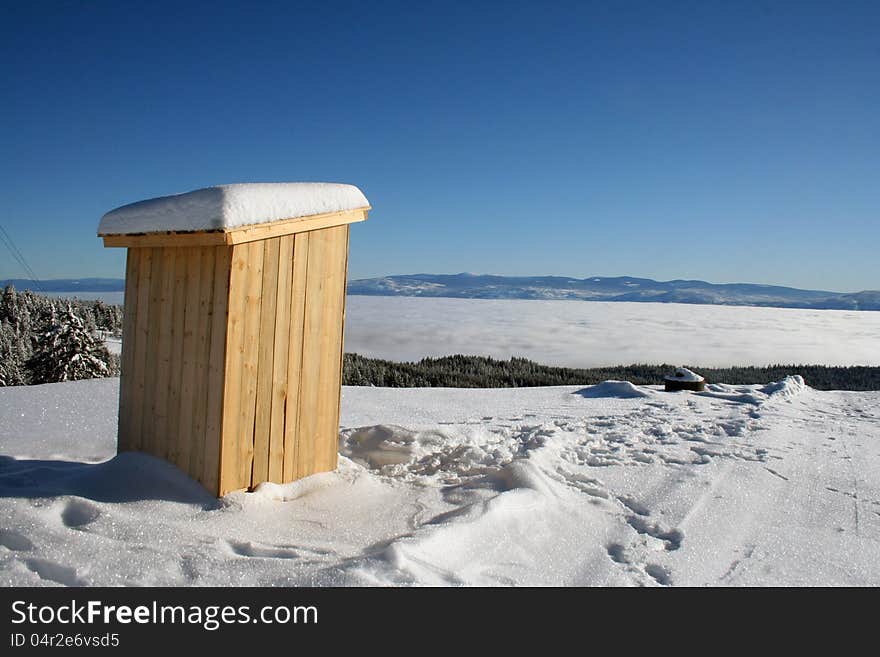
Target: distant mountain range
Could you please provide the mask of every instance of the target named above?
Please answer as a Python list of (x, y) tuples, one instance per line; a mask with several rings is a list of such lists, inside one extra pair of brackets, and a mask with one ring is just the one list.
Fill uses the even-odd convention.
[(552, 276), (514, 277), (461, 273), (449, 275), (419, 274), (355, 280), (348, 282), (348, 293), (354, 295), (406, 296), (487, 299), (554, 299), (597, 301), (617, 301), (760, 306), (794, 308), (862, 310), (880, 310), (880, 291), (844, 293), (755, 284), (716, 284), (695, 280), (656, 281), (651, 279), (627, 277), (594, 277), (582, 279)]
[(40, 280), (36, 281), (37, 285), (29, 279), (10, 279), (0, 280), (0, 288), (4, 288), (8, 285), (12, 285), (17, 290), (26, 290), (50, 292), (112, 292), (125, 291), (124, 279), (100, 278), (84, 278), (82, 279), (62, 279)]
[[(528, 299), (649, 302), (779, 307), (790, 308), (860, 310), (880, 310), (880, 290), (846, 293), (754, 284), (716, 284), (695, 280), (656, 281), (651, 279), (627, 277), (593, 277), (582, 279), (552, 276), (514, 277), (461, 273), (449, 275), (429, 274), (401, 275), (349, 281), (348, 293), (353, 295), (440, 297), (482, 299)], [(81, 279), (60, 279), (37, 281), (44, 292), (124, 292), (124, 279), (85, 278)], [(12, 283), (17, 290), (35, 289), (33, 282), (25, 279), (0, 280), (0, 288)]]

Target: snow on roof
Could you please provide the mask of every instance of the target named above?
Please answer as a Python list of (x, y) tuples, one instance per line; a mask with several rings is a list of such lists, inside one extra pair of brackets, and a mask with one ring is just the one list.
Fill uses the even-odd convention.
[(145, 200), (120, 207), (109, 212), (102, 217), (98, 230), (99, 235), (146, 233), (173, 231), (199, 231), (228, 229), (280, 220), (369, 207), (369, 202), (358, 188), (349, 184), (299, 182), (295, 183), (259, 183), (222, 185), (200, 189), (186, 193)]
[(667, 375), (663, 378), (667, 380), (672, 380), (692, 382), (697, 382), (704, 381), (704, 377), (684, 367), (678, 367), (673, 374)]

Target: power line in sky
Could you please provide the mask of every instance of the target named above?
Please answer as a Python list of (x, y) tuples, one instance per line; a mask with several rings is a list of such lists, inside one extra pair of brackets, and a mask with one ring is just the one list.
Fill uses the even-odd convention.
[(13, 239), (0, 223), (0, 239), (6, 246), (14, 258), (21, 266), (29, 280), (32, 282), (38, 291), (45, 293), (37, 278), (36, 274), (29, 265), (21, 252), (16, 245)]

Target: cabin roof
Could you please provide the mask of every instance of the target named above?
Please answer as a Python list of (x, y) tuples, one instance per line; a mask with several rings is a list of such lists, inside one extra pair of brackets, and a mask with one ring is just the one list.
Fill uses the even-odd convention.
[(253, 183), (220, 185), (178, 194), (144, 200), (114, 209), (103, 216), (98, 227), (98, 236), (119, 235), (142, 235), (156, 233), (223, 232), (246, 227), (320, 215), (328, 215), (361, 209), (369, 210), (369, 203), (359, 188), (348, 184), (311, 182), (293, 182), (289, 183)]

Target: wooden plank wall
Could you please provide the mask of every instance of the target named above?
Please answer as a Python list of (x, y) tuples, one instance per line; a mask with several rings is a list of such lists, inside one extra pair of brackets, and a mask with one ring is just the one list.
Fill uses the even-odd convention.
[(265, 481), (282, 483), (336, 467), (337, 459), (346, 263), (348, 247), (348, 225), (233, 245), (223, 417), (220, 494), (254, 486)]
[(140, 450), (168, 460), (219, 495), (268, 481), (280, 483), (336, 468), (341, 377), (345, 291), (349, 226), (340, 226), (229, 246), (142, 247), (128, 249), (118, 450)]
[(121, 365), (121, 382), (118, 423), (118, 452), (139, 449), (133, 427), (137, 416), (139, 426), (139, 414), (135, 410), (136, 403), (133, 382), (135, 378), (135, 347), (138, 329), (137, 325), (138, 287), (141, 265), (141, 249), (129, 249), (127, 253), (123, 322), (123, 334), (126, 338), (122, 344)]
[(211, 404), (209, 392), (213, 385), (222, 392), (229, 272), (229, 247), (149, 247), (128, 249), (119, 426), (119, 451), (140, 450), (168, 460), (214, 492), (218, 489), (220, 430), (220, 394)]

